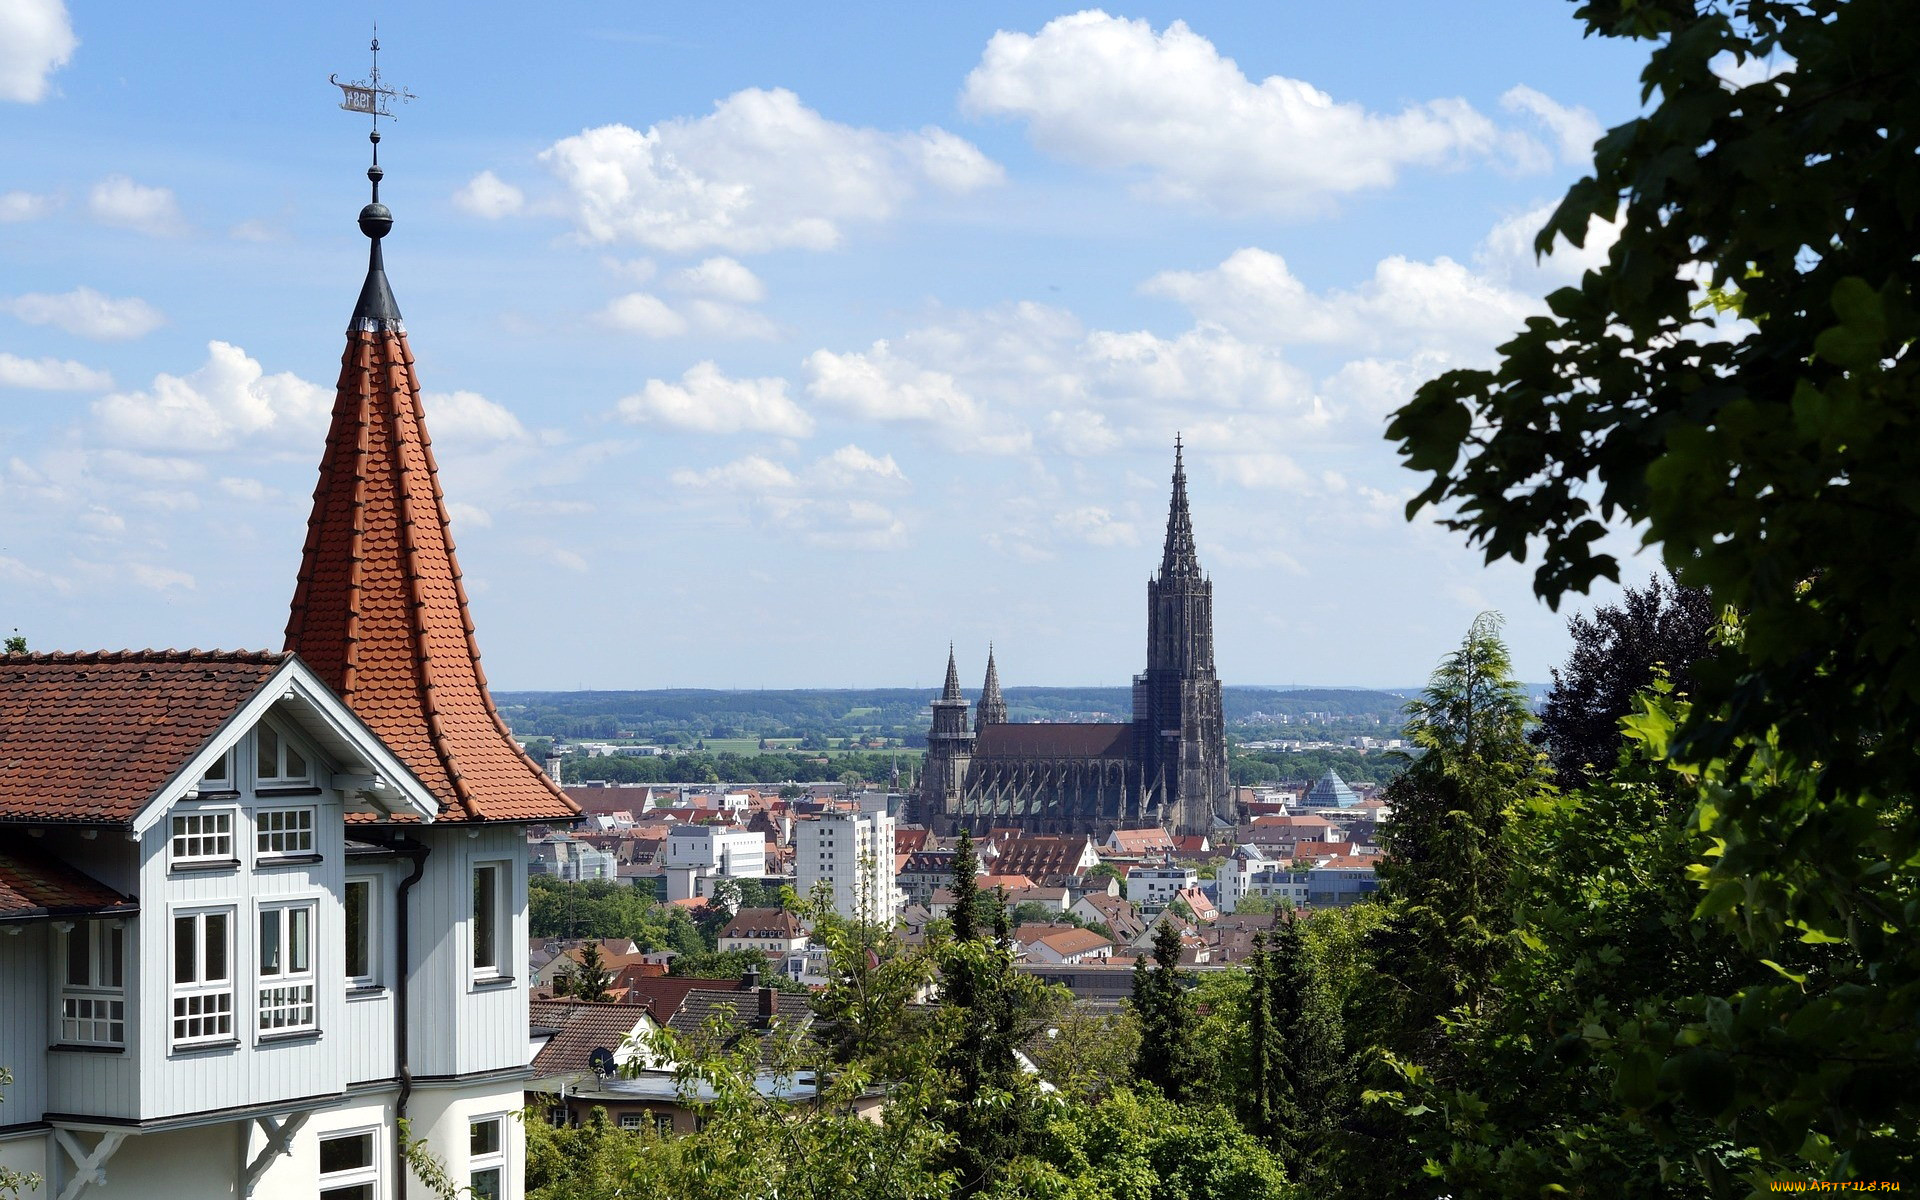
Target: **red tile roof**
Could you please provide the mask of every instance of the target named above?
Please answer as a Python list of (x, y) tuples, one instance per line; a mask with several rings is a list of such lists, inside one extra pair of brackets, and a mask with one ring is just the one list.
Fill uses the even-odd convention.
[(126, 824), (288, 660), (279, 653), (168, 650), (14, 655), (0, 656), (0, 818)]
[(519, 748), (493, 705), (485, 680), (422, 408), (420, 390), (406, 336), (396, 323), (349, 332), (286, 635), (286, 647), (299, 655), (420, 779), (439, 801), (441, 819), (527, 821), (572, 818), (580, 810)]
[(90, 914), (129, 913), (137, 911), (138, 904), (61, 861), (30, 852), (10, 850), (0, 852), (0, 922), (85, 913)]
[(535, 1000), (530, 1005), (530, 1025), (557, 1030), (530, 1063), (536, 1078), (588, 1072), (591, 1068), (588, 1059), (593, 1050), (602, 1049), (617, 1053), (625, 1040), (648, 1016), (645, 1010), (624, 1004)]

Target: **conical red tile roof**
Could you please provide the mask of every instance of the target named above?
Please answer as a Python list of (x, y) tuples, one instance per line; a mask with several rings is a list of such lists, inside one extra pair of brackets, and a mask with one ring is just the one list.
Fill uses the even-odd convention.
[[(580, 810), (522, 751), (498, 714), (487, 689), (423, 412), (413, 357), (397, 313), (357, 312), (348, 338), (285, 641), (437, 796), (443, 821), (525, 821), (573, 818)], [(376, 240), (370, 282), (385, 283)]]

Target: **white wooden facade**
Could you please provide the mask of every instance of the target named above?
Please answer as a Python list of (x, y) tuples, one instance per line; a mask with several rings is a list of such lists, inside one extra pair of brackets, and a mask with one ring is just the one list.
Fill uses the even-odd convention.
[(42, 919), (0, 923), (0, 1064), (14, 1073), (0, 1105), (0, 1165), (41, 1173), (44, 1197), (381, 1199), (428, 1195), (419, 1182), (400, 1179), (395, 1122), (403, 1086), (396, 1054), (400, 996), (406, 996), (407, 1113), (413, 1132), (477, 1196), (521, 1197), (525, 1138), (518, 1117), (528, 1072), (526, 842), (518, 823), (433, 823), (440, 804), (298, 660), (292, 658), (141, 810), (131, 825), (20, 822), (0, 825), (0, 846), (53, 858), (138, 901), (138, 912), (109, 919)]

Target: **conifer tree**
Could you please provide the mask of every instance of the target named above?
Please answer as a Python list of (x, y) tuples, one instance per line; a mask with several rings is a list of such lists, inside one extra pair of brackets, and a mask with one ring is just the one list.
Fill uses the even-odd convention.
[(567, 990), (574, 998), (589, 1002), (601, 1002), (608, 1000), (613, 980), (612, 972), (604, 965), (599, 942), (595, 940), (588, 940), (582, 948), (580, 966), (569, 975)]
[(1181, 937), (1178, 921), (1165, 917), (1155, 931), (1151, 970), (1144, 959), (1136, 959), (1133, 978), (1132, 1004), (1141, 1027), (1141, 1042), (1134, 1073), (1139, 1080), (1156, 1085), (1169, 1099), (1180, 1103), (1191, 1098), (1200, 1071), (1194, 1044), (1195, 1018), (1179, 972)]
[(1293, 1179), (1310, 1184), (1322, 1176), (1344, 1094), (1344, 1061), (1342, 1029), (1321, 971), (1305, 937), (1302, 917), (1286, 912), (1277, 922), (1266, 952), (1267, 1011), (1274, 1049), (1269, 1051), (1273, 1061), (1268, 1074), (1269, 1098), (1263, 1103), (1269, 1115), (1272, 1142)]

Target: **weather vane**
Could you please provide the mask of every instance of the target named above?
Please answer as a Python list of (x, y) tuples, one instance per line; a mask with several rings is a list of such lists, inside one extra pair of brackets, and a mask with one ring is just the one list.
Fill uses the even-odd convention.
[(342, 81), (335, 75), (330, 75), (330, 81), (344, 92), (341, 108), (346, 111), (371, 115), (376, 141), (379, 118), (397, 119), (389, 106), (392, 101), (409, 102), (417, 97), (403, 88), (395, 89), (384, 85), (378, 67), (379, 44), (376, 25), (370, 48), (372, 53), (372, 68), (368, 80)]

